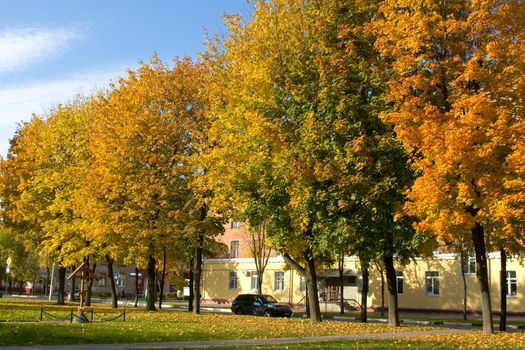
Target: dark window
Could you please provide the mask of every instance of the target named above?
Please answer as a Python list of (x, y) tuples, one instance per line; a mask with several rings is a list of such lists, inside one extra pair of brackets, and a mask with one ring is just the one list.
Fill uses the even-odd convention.
[(462, 267), (463, 273), (468, 274), (474, 274), (476, 269), (476, 262), (475, 257), (467, 257), (463, 262)]
[(403, 272), (396, 272), (397, 289), (397, 293), (399, 294), (403, 294), (404, 286), (404, 277)]
[(230, 258), (238, 258), (239, 250), (239, 241), (235, 240), (230, 242)]
[(230, 272), (229, 275), (229, 289), (237, 289), (237, 272)]
[(305, 277), (301, 275), (300, 277), (300, 281), (299, 290), (302, 291), (306, 291), (306, 282)]
[(260, 300), (264, 303), (277, 303), (277, 300), (272, 297), (273, 296), (267, 295), (262, 295), (261, 297), (260, 295)]

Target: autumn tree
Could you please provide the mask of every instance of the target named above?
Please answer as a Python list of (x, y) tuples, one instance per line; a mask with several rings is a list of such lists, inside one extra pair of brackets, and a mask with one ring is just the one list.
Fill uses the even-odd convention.
[(98, 97), (95, 106), (96, 122), (90, 131), (92, 149), (95, 159), (91, 176), (97, 183), (92, 196), (99, 222), (107, 222), (100, 232), (109, 255), (114, 259), (132, 257), (137, 263), (147, 265), (148, 283), (148, 300), (146, 309), (155, 311), (156, 275), (157, 262), (164, 246), (171, 244), (182, 236), (180, 221), (183, 216), (184, 208), (190, 197), (188, 183), (191, 172), (184, 159), (191, 150), (196, 116), (200, 111), (196, 83), (197, 71), (190, 59), (176, 60), (173, 68), (169, 68), (155, 56), (150, 63), (144, 64), (136, 71), (129, 71), (127, 77), (122, 79), (108, 92)]
[[(333, 261), (334, 225), (343, 217), (364, 228), (383, 225), (382, 237), (397, 237), (385, 240), (382, 250), (387, 252), (392, 272), (396, 246), (393, 241), (401, 241), (404, 235), (393, 234), (399, 225), (395, 223), (396, 208), (403, 200), (402, 192), (413, 176), (403, 149), (390, 130), (377, 116), (385, 107), (380, 76), (375, 71), (373, 40), (366, 36), (363, 26), (374, 14), (374, 7), (365, 2), (315, 1), (256, 1), (253, 20), (246, 22), (235, 16), (228, 18), (230, 34), (223, 44), (212, 46), (210, 64), (214, 67), (216, 83), (214, 107), (218, 120), (211, 132), (221, 147), (216, 147), (209, 157), (214, 165), (214, 177), (220, 179), (221, 187), (241, 210), (252, 210), (248, 220), (256, 214), (263, 216), (272, 245), (283, 253), (285, 260), (306, 278), (311, 319), (320, 321), (315, 265), (319, 263)], [(234, 172), (226, 170), (232, 168), (229, 159), (237, 159)], [(369, 231), (363, 230), (361, 235), (370, 235)]]
[(7, 159), (3, 164), (5, 180), (3, 207), (6, 217), (6, 224), (19, 233), (27, 244), (31, 245), (35, 251), (40, 251), (60, 262), (59, 274), (60, 278), (59, 303), (63, 302), (63, 287), (66, 267), (81, 261), (84, 256), (89, 253), (89, 240), (85, 239), (84, 221), (78, 209), (82, 202), (78, 190), (78, 179), (86, 168), (86, 163), (90, 156), (86, 146), (88, 117), (84, 107), (85, 101), (79, 98), (67, 104), (58, 106), (43, 117), (34, 116), (32, 120), (21, 126), (13, 141)]
[[(33, 154), (40, 148), (40, 135), (44, 125), (42, 119), (35, 117), (28, 122), (19, 125), (15, 134), (11, 140), (7, 158), (0, 160), (0, 196), (2, 220), (2, 228), (1, 241), (3, 262), (12, 255), (18, 269), (23, 258), (23, 242), (32, 242), (35, 247), (41, 239), (42, 228), (37, 221), (31, 220), (19, 205), (25, 188), (37, 169)], [(12, 279), (9, 283), (9, 292), (11, 292)]]
[[(270, 165), (262, 175), (260, 185), (267, 181), (260, 191), (267, 196), (279, 197), (283, 199), (281, 208), (274, 207), (275, 215), (267, 220), (269, 234), (275, 248), (283, 252), (283, 256), (306, 278), (310, 299), (311, 317), (312, 321), (320, 321), (315, 262), (322, 254), (315, 249), (315, 241), (320, 228), (316, 213), (322, 208), (316, 192), (320, 187), (315, 174), (313, 153), (317, 147), (312, 133), (314, 126), (314, 104), (308, 92), (308, 84), (316, 79), (314, 68), (306, 68), (314, 62), (309, 48), (310, 39), (301, 34), (308, 29), (303, 21), (306, 17), (307, 8), (301, 9), (298, 2), (271, 1), (267, 2), (257, 2), (253, 22), (245, 23), (238, 17), (229, 17), (230, 36), (224, 44), (225, 52), (218, 52), (214, 59), (219, 89), (215, 113), (220, 120), (212, 134), (218, 138), (222, 147), (214, 149), (217, 161), (212, 171), (214, 176), (224, 173), (222, 168), (229, 152), (235, 149), (243, 164), (235, 176), (249, 176), (251, 164), (257, 164), (260, 157)], [(293, 79), (297, 79), (295, 86)]]
[(494, 235), (512, 235), (523, 218), (516, 215), (523, 209), (509, 204), (523, 203), (516, 186), (521, 180), (515, 164), (523, 163), (522, 145), (523, 141), (523, 112), (524, 22), (525, 6), (522, 1), (455, 1), (439, 2), (417, 1), (386, 1), (381, 4), (381, 13), (375, 27), (378, 34), (377, 45), (391, 74), (390, 86), (390, 99), (396, 108), (394, 112), (385, 114), (385, 119), (394, 124), (397, 137), (402, 140), (420, 174), (409, 194), (410, 201), (406, 206), (407, 212), (419, 216), (418, 231), (432, 233), (445, 242), (463, 241), (463, 237), (469, 236), (476, 255), (476, 272), (481, 298), (484, 332), (493, 332), (486, 252), (487, 232), (492, 231)]
[[(0, 228), (0, 258), (4, 265), (8, 258), (11, 258), (10, 273), (8, 285), (6, 287), (6, 291), (11, 292), (12, 286), (18, 283), (19, 289), (19, 294), (23, 294), (23, 283), (28, 282), (32, 282), (34, 286), (34, 281), (40, 277), (40, 265), (39, 254), (35, 251), (31, 249), (31, 245), (24, 241), (22, 235), (16, 233), (16, 231), (7, 229)], [(0, 276), (1, 280), (7, 282), (7, 278), (5, 269), (2, 269)]]
[(255, 227), (248, 227), (248, 231), (245, 235), (248, 237), (249, 249), (251, 255), (254, 260), (255, 268), (257, 276), (257, 293), (262, 295), (262, 289), (264, 274), (268, 262), (273, 250), (267, 237), (266, 225), (264, 221)]

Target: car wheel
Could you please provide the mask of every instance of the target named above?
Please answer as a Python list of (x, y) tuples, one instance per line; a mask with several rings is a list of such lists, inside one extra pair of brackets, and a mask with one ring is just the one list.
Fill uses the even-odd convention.
[(239, 307), (240, 308), (236, 308), (234, 312), (235, 315), (241, 315), (243, 314), (241, 308)]
[(271, 311), (269, 310), (267, 310), (264, 312), (264, 316), (267, 317), (271, 317), (272, 315)]

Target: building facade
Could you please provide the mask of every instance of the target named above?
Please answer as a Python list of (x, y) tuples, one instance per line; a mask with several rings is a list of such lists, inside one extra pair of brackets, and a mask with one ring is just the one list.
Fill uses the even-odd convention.
[[(475, 261), (473, 257), (462, 263), (459, 254), (452, 253), (442, 254), (436, 253), (433, 258), (417, 258), (405, 266), (396, 266), (399, 308), (403, 310), (437, 311), (444, 312), (462, 312), (465, 292), (468, 312), (480, 312), (481, 306), (475, 270)], [(225, 226), (225, 233), (219, 240), (229, 248), (227, 252), (216, 258), (205, 260), (202, 287), (202, 295), (205, 302), (230, 303), (236, 295), (243, 293), (257, 293), (257, 274), (253, 257), (250, 256), (250, 240), (243, 223), (233, 222)], [(280, 301), (295, 304), (304, 304), (306, 290), (304, 280), (297, 272), (289, 267), (277, 252), (273, 251), (263, 276), (263, 293), (272, 295)], [(525, 269), (516, 259), (509, 259), (507, 263), (507, 309), (509, 313), (525, 314)], [(322, 311), (337, 310), (337, 302), (340, 297), (340, 282), (337, 267), (328, 266), (318, 269), (319, 297)], [(358, 259), (350, 256), (345, 258), (343, 296), (349, 308), (358, 307), (361, 299), (362, 278)], [(497, 313), (500, 309), (500, 253), (489, 253), (488, 258), (488, 269), (493, 310)], [(368, 301), (369, 308), (379, 309), (381, 305), (382, 285), (380, 271), (373, 266), (370, 270)], [(385, 306), (388, 307), (387, 294), (385, 282)]]

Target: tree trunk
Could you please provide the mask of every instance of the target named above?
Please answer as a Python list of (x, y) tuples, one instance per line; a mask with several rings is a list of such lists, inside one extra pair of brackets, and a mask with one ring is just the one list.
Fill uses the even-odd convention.
[(478, 222), (471, 231), (476, 257), (476, 275), (477, 277), (481, 300), (483, 325), (483, 331), (487, 333), (493, 333), (493, 322), (490, 295), (489, 284), (488, 279), (487, 260), (485, 244), (484, 229)]
[(88, 277), (88, 285), (86, 295), (86, 301), (85, 305), (87, 306), (91, 306), (92, 296), (92, 292), (93, 284), (95, 279), (96, 263), (93, 263), (93, 267), (92, 267), (90, 275)]
[(109, 255), (106, 255), (106, 259), (107, 265), (108, 275), (110, 283), (111, 290), (112, 304), (112, 308), (116, 308), (118, 307), (117, 296), (114, 273), (113, 268), (113, 259), (110, 258)]
[(145, 309), (147, 311), (157, 311), (155, 306), (156, 292), (156, 283), (155, 279), (156, 275), (156, 260), (151, 254), (148, 259), (147, 270), (148, 277), (147, 290), (148, 297)]
[(194, 313), (200, 314), (200, 306), (201, 296), (200, 289), (201, 285), (202, 265), (203, 243), (204, 238), (202, 234), (199, 234), (198, 240), (198, 244), (196, 249), (195, 260), (193, 293), (194, 301), (193, 305), (194, 309)]
[(60, 305), (65, 305), (65, 287), (66, 269), (64, 266), (60, 265), (58, 271), (58, 293), (57, 304)]
[(19, 295), (23, 295), (24, 294), (23, 287), (24, 282), (22, 280), (20, 281), (19, 282)]
[[(75, 281), (75, 277), (73, 277), (71, 278), (70, 289), (69, 294), (67, 300), (70, 301), (74, 301), (75, 299), (74, 300)], [(73, 272), (76, 268), (75, 264), (74, 266), (73, 264), (71, 272), (72, 271)]]
[(258, 294), (262, 294), (262, 279), (263, 277), (264, 271), (265, 270), (261, 271), (257, 268), (256, 270), (257, 276), (257, 292)]
[(193, 311), (194, 291), (194, 259), (190, 258), (189, 263), (190, 267), (189, 276), (189, 294), (188, 307), (188, 311), (191, 312)]
[(340, 314), (344, 314), (344, 253), (341, 253), (339, 258), (338, 261), (339, 281), (340, 289)]
[(395, 272), (393, 256), (385, 252), (383, 258), (383, 263), (384, 261), (387, 283), (387, 288), (389, 293), (388, 300), (388, 321), (389, 325), (398, 327), (400, 324), (399, 319), (398, 302), (396, 272)]
[(501, 247), (500, 252), (500, 262), (501, 266), (500, 277), (500, 308), (501, 313), (499, 327), (499, 331), (506, 331), (507, 311), (507, 293), (508, 295), (507, 286), (507, 270), (506, 265), (507, 255), (504, 247)]
[(319, 302), (317, 284), (317, 279), (315, 269), (315, 263), (314, 259), (310, 257), (309, 250), (304, 253), (304, 258), (306, 262), (306, 268), (304, 268), (291, 258), (287, 252), (282, 255), (286, 263), (299, 273), (299, 274), (305, 278), (306, 286), (306, 315), (314, 322), (320, 322), (321, 320)]
[(315, 261), (311, 254), (310, 250), (308, 249), (304, 256), (306, 263), (306, 267), (305, 271), (306, 275), (306, 283), (308, 287), (308, 304), (310, 312), (310, 320), (313, 322), (321, 322), (321, 316), (319, 303), (317, 283), (317, 279), (315, 267)]
[(367, 303), (369, 284), (369, 271), (368, 267), (362, 267), (362, 285), (361, 300), (360, 321), (366, 323), (367, 321)]
[(272, 249), (267, 247), (266, 236), (266, 227), (265, 223), (262, 223), (255, 232), (250, 232), (251, 252), (253, 256), (257, 274), (257, 290), (258, 294), (262, 294), (262, 289), (264, 273), (271, 254)]
[(467, 298), (468, 294), (466, 278), (464, 268), (464, 264), (466, 261), (468, 265), (468, 259), (465, 255), (463, 248), (461, 248), (460, 253), (460, 261), (461, 259), (460, 265), (462, 277), (463, 285), (463, 320), (467, 320)]
[(166, 268), (166, 248), (163, 248), (163, 266), (161, 278), (160, 282), (160, 286), (159, 305), (159, 309), (162, 309), (163, 293), (165, 280)]
[[(308, 283), (307, 285), (305, 281), (306, 286), (305, 301), (305, 309), (306, 317), (309, 318), (311, 317), (311, 313), (309, 300)], [(306, 277), (305, 280), (306, 282)]]
[(139, 293), (139, 271), (137, 266), (135, 266), (135, 300), (134, 307), (136, 308), (138, 307)]
[(384, 317), (385, 305), (385, 283), (384, 270), (382, 269), (380, 270), (381, 284), (381, 301), (380, 316), (383, 317)]

